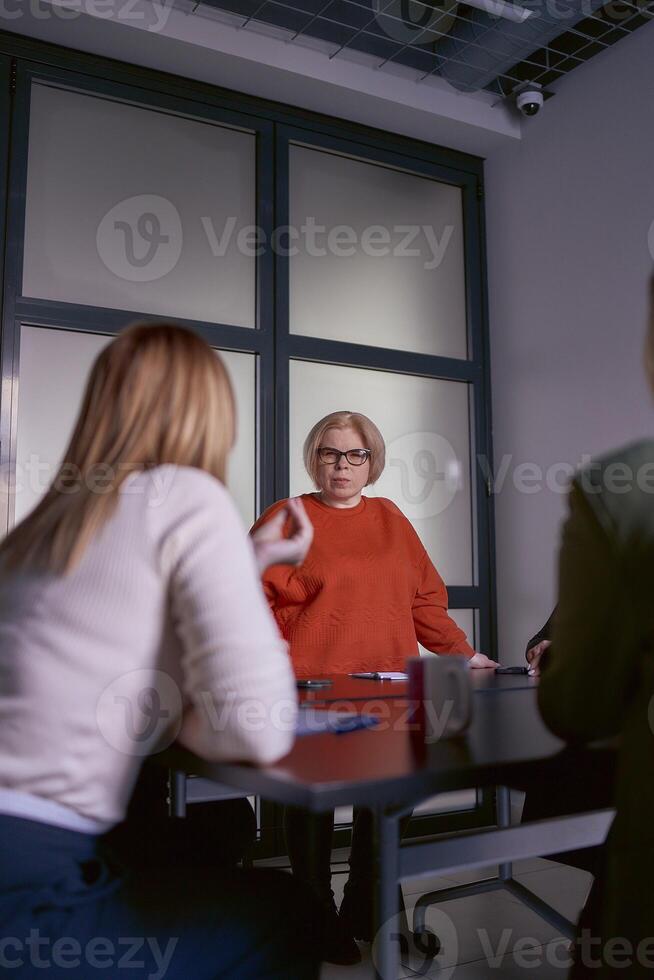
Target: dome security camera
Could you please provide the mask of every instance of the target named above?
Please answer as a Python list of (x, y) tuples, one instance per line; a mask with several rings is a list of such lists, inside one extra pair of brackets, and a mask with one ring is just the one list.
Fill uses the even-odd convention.
[(544, 96), (541, 87), (535, 83), (522, 88), (516, 94), (516, 105), (519, 111), (526, 117), (533, 117), (539, 112), (544, 102)]

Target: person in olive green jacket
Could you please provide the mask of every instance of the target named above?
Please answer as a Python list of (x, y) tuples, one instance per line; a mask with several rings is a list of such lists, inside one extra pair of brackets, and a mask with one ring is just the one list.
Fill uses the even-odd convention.
[[(609, 836), (590, 929), (592, 935), (578, 939), (574, 978), (654, 977), (654, 440), (631, 445), (590, 464), (575, 477), (569, 499), (570, 513), (564, 530), (559, 562), (559, 604), (555, 616), (552, 646), (542, 658), (538, 703), (545, 722), (554, 733), (572, 743), (619, 736), (615, 800), (617, 814)], [(654, 389), (654, 278), (652, 282), (652, 315), (647, 346), (647, 366)]]
[[(611, 773), (606, 771), (604, 766), (598, 765), (594, 767), (587, 767), (582, 781), (577, 773), (561, 774), (554, 785), (548, 781), (524, 786), (526, 793), (522, 815), (522, 822), (530, 822), (564, 815), (584, 812), (591, 808), (601, 809), (612, 806), (613, 795)], [(525, 656), (532, 676), (540, 676), (540, 664), (546, 661), (551, 645), (556, 611), (556, 607), (543, 626), (527, 643)], [(548, 855), (548, 859), (575, 867), (597, 876), (602, 860), (603, 846), (595, 846)]]

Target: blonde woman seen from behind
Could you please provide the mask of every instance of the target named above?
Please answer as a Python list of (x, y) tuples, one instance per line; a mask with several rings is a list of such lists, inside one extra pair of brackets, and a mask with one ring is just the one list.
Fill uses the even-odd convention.
[[(164, 959), (167, 980), (317, 976), (316, 957), (303, 937), (311, 933), (311, 913), (288, 876), (241, 872), (225, 876), (166, 865), (136, 875), (115, 865), (105, 834), (123, 818), (143, 758), (177, 739), (204, 758), (267, 764), (284, 755), (292, 745), (296, 710), (294, 676), (258, 580), (259, 571), (276, 558), (274, 538), (255, 553), (224, 485), (227, 457), (234, 438), (234, 402), (224, 364), (198, 335), (170, 324), (150, 324), (128, 328), (103, 350), (92, 368), (80, 412), (64, 460), (43, 500), (0, 546), (0, 924), (15, 940), (29, 977), (35, 929), (39, 937), (39, 975), (89, 979), (119, 965), (121, 936), (141, 936), (138, 959), (129, 976), (160, 976)], [(297, 561), (312, 537), (304, 514), (295, 506), (290, 516)], [(75, 965), (55, 954), (58, 939), (79, 949)], [(105, 939), (102, 957), (86, 954), (96, 937)], [(292, 547), (281, 543), (284, 562)]]

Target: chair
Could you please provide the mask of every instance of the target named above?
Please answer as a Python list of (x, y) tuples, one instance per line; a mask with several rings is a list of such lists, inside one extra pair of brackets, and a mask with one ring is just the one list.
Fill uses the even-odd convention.
[[(167, 776), (167, 803), (169, 817), (185, 818), (187, 813), (187, 806), (196, 803), (217, 802), (235, 799), (246, 799), (247, 795), (231, 788), (210, 780), (188, 774), (183, 771), (169, 769)], [(244, 855), (242, 862), (243, 867), (252, 867), (253, 861), (251, 852)]]

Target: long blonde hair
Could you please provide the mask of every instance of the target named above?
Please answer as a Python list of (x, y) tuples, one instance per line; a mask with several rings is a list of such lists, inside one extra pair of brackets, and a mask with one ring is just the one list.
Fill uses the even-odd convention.
[(116, 509), (120, 486), (130, 473), (164, 464), (196, 467), (225, 482), (227, 458), (235, 435), (235, 407), (231, 384), (224, 363), (200, 336), (178, 326), (164, 322), (136, 324), (121, 332), (97, 357), (90, 372), (77, 421), (61, 465), (42, 501), (0, 544), (0, 558), (8, 569), (28, 564), (56, 574), (64, 574), (77, 564), (90, 540)]

